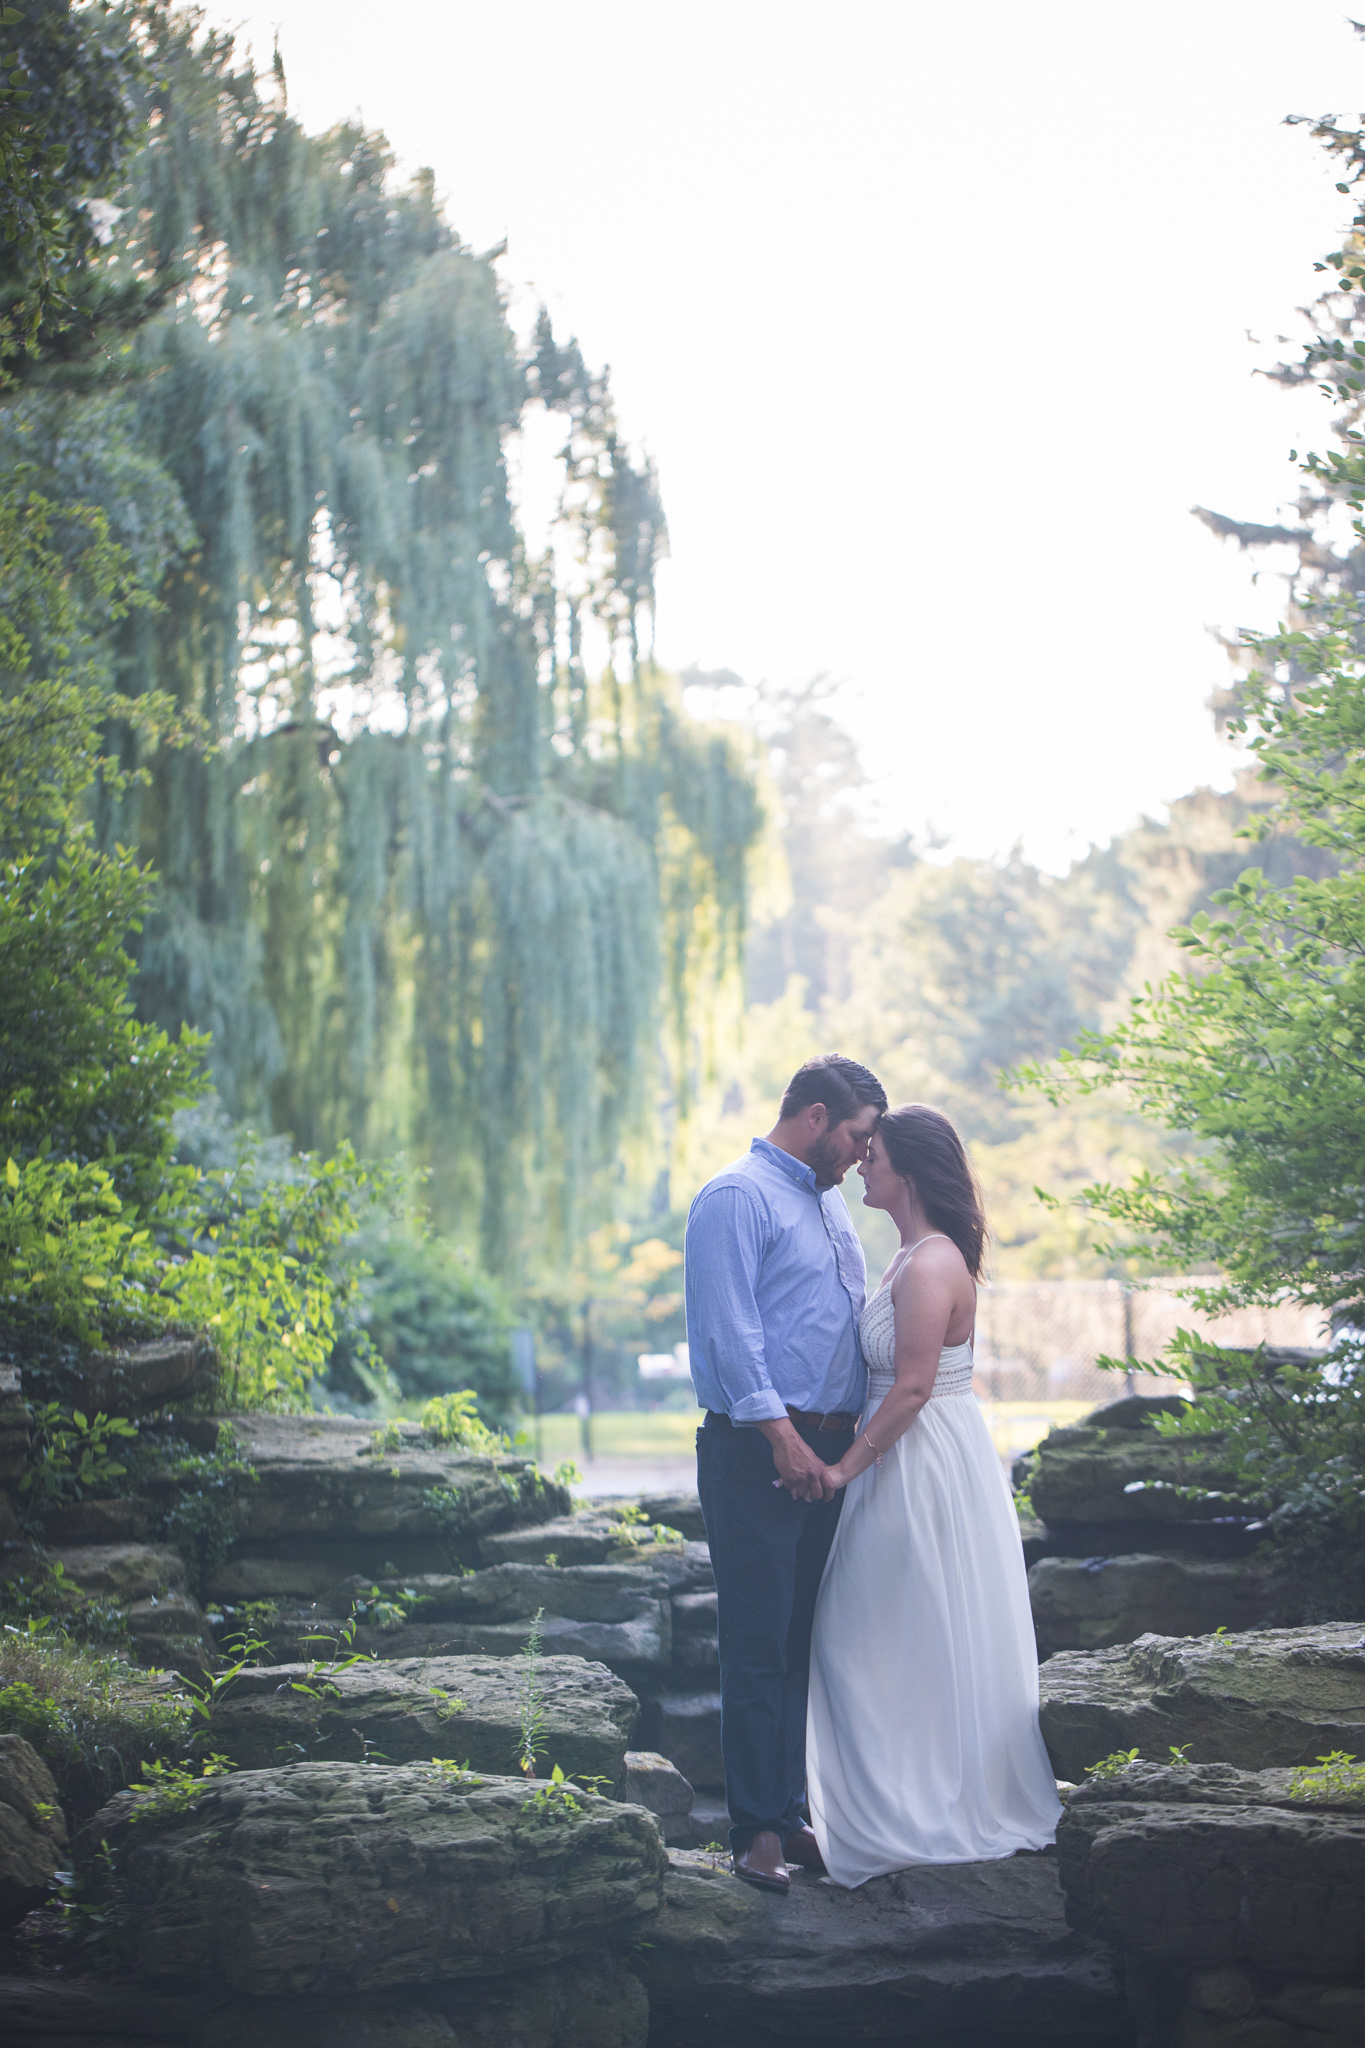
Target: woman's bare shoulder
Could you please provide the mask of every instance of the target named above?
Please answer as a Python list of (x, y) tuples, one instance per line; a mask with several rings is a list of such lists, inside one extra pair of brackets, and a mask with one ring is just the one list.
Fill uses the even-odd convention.
[(959, 1247), (950, 1239), (936, 1236), (923, 1242), (901, 1266), (891, 1283), (893, 1294), (914, 1284), (916, 1274), (920, 1280), (952, 1280), (968, 1275), (965, 1260)]

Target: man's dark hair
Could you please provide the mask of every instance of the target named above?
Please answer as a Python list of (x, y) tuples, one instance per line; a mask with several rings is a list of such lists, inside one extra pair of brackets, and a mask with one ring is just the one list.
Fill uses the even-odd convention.
[(810, 1060), (798, 1068), (781, 1100), (780, 1117), (785, 1119), (816, 1103), (825, 1104), (831, 1126), (856, 1116), (868, 1104), (885, 1112), (888, 1098), (880, 1082), (865, 1066), (836, 1053), (830, 1053)]

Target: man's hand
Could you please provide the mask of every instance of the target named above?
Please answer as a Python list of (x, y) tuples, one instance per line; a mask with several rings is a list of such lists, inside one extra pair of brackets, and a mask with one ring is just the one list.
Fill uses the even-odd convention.
[(780, 1483), (798, 1500), (819, 1501), (833, 1498), (835, 1488), (829, 1476), (829, 1469), (807, 1445), (787, 1417), (759, 1422), (758, 1426), (770, 1442)]

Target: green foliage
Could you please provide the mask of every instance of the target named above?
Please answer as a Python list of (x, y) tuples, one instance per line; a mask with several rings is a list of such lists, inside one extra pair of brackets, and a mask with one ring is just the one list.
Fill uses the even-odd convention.
[(147, 744), (188, 739), (167, 697), (148, 693), (134, 704), (111, 691), (106, 635), (148, 595), (138, 586), (129, 551), (111, 538), (107, 518), (98, 508), (78, 503), (58, 510), (37, 492), (16, 484), (0, 492), (0, 969), (0, 1149), (23, 1159), (42, 1149), (85, 1163), (102, 1160), (125, 1194), (154, 1180), (170, 1151), (170, 1115), (203, 1089), (197, 1078), (204, 1040), (182, 1030), (176, 1040), (135, 1018), (127, 992), (133, 964), (124, 946), (139, 928), (150, 899), (151, 879), (123, 852), (99, 853), (80, 821), (79, 804), (99, 776), (110, 791), (127, 790), (134, 777), (104, 745), (111, 712)]
[(467, 1760), (462, 1764), (446, 1758), (432, 1758), (426, 1767), (435, 1772), (443, 1786), (452, 1789), (478, 1789), (486, 1782), (480, 1775), (470, 1770)]
[(129, 1818), (134, 1823), (150, 1819), (161, 1819), (192, 1810), (206, 1788), (206, 1783), (237, 1768), (230, 1759), (215, 1753), (194, 1764), (178, 1764), (160, 1760), (153, 1762), (143, 1761), (140, 1766), (140, 1782), (132, 1787), (136, 1802)]
[(1291, 1781), (1289, 1795), (1292, 1800), (1313, 1804), (1358, 1803), (1365, 1800), (1365, 1763), (1358, 1762), (1353, 1754), (1336, 1750), (1317, 1758), (1317, 1767), (1301, 1767), (1295, 1770)]
[(346, 1148), (332, 1161), (300, 1160), (292, 1182), (249, 1195), (226, 1174), (203, 1177), (172, 1171), (140, 1229), (138, 1209), (122, 1204), (105, 1169), (39, 1157), (20, 1167), (11, 1158), (0, 1186), (0, 1291), (10, 1318), (93, 1343), (101, 1336), (173, 1325), (208, 1330), (218, 1351), (221, 1393), (230, 1406), (248, 1408), (296, 1401), (325, 1366), (360, 1278), (343, 1253), (377, 1177)]
[[(1365, 1342), (1353, 1336), (1340, 1337), (1326, 1360), (1222, 1349), (1183, 1332), (1169, 1354), (1172, 1371), (1188, 1379), (1197, 1398), (1188, 1411), (1156, 1418), (1155, 1430), (1195, 1451), (1212, 1439), (1221, 1471), (1230, 1475), (1237, 1501), (1257, 1512), (1271, 1538), (1286, 1611), (1296, 1619), (1338, 1619), (1365, 1615)], [(1190, 1500), (1221, 1501), (1223, 1496), (1195, 1485), (1180, 1489)]]
[(684, 1540), (682, 1532), (663, 1523), (649, 1523), (638, 1503), (628, 1502), (619, 1509), (615, 1522), (610, 1525), (608, 1532), (619, 1547), (628, 1550), (643, 1544), (670, 1545), (681, 1544)]
[(582, 1483), (583, 1475), (576, 1463), (571, 1460), (566, 1460), (557, 1465), (553, 1475), (556, 1482), (567, 1487)]
[[(328, 1368), (328, 1386), (366, 1399), (390, 1391), (407, 1401), (428, 1399), (452, 1389), (472, 1389), (485, 1423), (504, 1424), (517, 1407), (519, 1392), (510, 1357), (508, 1309), (500, 1286), (477, 1269), (462, 1248), (422, 1230), (417, 1221), (403, 1218), (382, 1227), (370, 1226), (361, 1232), (354, 1248), (368, 1269), (356, 1302), (356, 1333), (342, 1337)], [(362, 1340), (380, 1360), (388, 1378), (381, 1383), (368, 1363)]]
[(69, 1578), (62, 1560), (40, 1557), (35, 1569), (0, 1579), (0, 1623), (17, 1634), (33, 1640), (50, 1633), (54, 1642), (59, 1635), (68, 1642), (115, 1647), (126, 1652), (130, 1642), (126, 1613), (112, 1601), (89, 1595)]
[[(611, 1202), (622, 1149), (642, 1129), (662, 1022), (679, 1066), (704, 985), (735, 962), (743, 925), (746, 860), (761, 821), (746, 760), (728, 735), (698, 729), (640, 651), (665, 529), (653, 473), (626, 456), (605, 385), (542, 324), (526, 357), (509, 332), (494, 264), (461, 245), (436, 207), (429, 173), (403, 185), (384, 140), (350, 125), (310, 138), (193, 9), (144, 9), (143, 146), (127, 164), (110, 262), (157, 279), (184, 258), (188, 287), (135, 335), (126, 400), (74, 398), (43, 446), (93, 447), (80, 488), (125, 537), (165, 532), (157, 612), (118, 621), (109, 639), (119, 675), (202, 716), (217, 753), (156, 757), (152, 790), (102, 805), (101, 835), (136, 842), (162, 875), (159, 901), (140, 938), (139, 1009), (173, 1035), (184, 1021), (213, 1033), (211, 1060), (229, 1106), (329, 1150), (345, 1135), (374, 1155), (403, 1144), (431, 1169), (440, 1222), (479, 1230), (492, 1266), (575, 1240)], [(504, 445), (528, 402), (549, 406), (566, 424), (564, 527), (585, 570), (571, 595), (526, 553), (507, 498)], [(599, 682), (584, 675), (580, 638), (589, 617), (604, 627), (614, 657)], [(490, 1382), (487, 1420), (508, 1405)]]
[(136, 1780), (141, 1762), (185, 1762), (189, 1759), (193, 1718), (189, 1697), (102, 1651), (76, 1644), (49, 1630), (37, 1635), (7, 1625), (0, 1629), (0, 1731), (21, 1734), (32, 1743), (52, 1771), (65, 1811), (78, 1822), (92, 1815), (112, 1794)]
[(104, 1329), (112, 1335), (156, 1325), (166, 1319), (167, 1305), (155, 1295), (166, 1266), (147, 1228), (134, 1229), (138, 1211), (126, 1211), (104, 1167), (39, 1157), (20, 1165), (10, 1157), (0, 1187), (0, 1293), (9, 1319), (95, 1344)]
[(259, 1472), (241, 1458), (231, 1434), (223, 1427), (215, 1450), (201, 1454), (175, 1438), (158, 1442), (154, 1452), (145, 1437), (141, 1440), (142, 1456), (134, 1457), (134, 1486), (145, 1487), (157, 1498), (168, 1501), (154, 1523), (152, 1535), (177, 1550), (184, 1560), (192, 1590), (202, 1599), (207, 1582), (226, 1558), (238, 1533), (234, 1508), (239, 1488), (259, 1483)]
[[(1330, 556), (1319, 559), (1315, 587), (1297, 592), (1295, 618), (1273, 637), (1242, 636), (1247, 673), (1230, 707), (1229, 729), (1244, 739), (1272, 803), (1245, 831), (1268, 848), (1263, 866), (1247, 867), (1175, 936), (1190, 965), (1134, 1001), (1116, 1024), (1030, 1076), (1054, 1101), (1110, 1089), (1183, 1142), (1126, 1185), (1098, 1183), (1084, 1192), (1089, 1212), (1117, 1229), (1109, 1253), (1152, 1257), (1177, 1270), (1209, 1275), (1187, 1291), (1207, 1311), (1290, 1298), (1320, 1307), (1343, 1335), (1316, 1361), (1225, 1352), (1182, 1336), (1170, 1368), (1187, 1372), (1199, 1397), (1191, 1409), (1158, 1425), (1168, 1438), (1219, 1438), (1219, 1460), (1263, 1516), (1300, 1609), (1365, 1614), (1365, 1341), (1360, 1338), (1365, 1229), (1365, 627), (1354, 570)], [(1343, 449), (1302, 464), (1310, 488), (1349, 510), (1357, 552), (1365, 537), (1365, 459), (1356, 427), (1342, 423)], [(1344, 346), (1327, 334), (1308, 350), (1306, 373), (1330, 369), (1329, 394), (1359, 395)], [(1290, 836), (1319, 858), (1319, 871), (1276, 879), (1271, 855)], [(1348, 154), (1355, 186), (1365, 181), (1365, 136), (1322, 128), (1329, 149)]]
[(363, 1273), (347, 1252), (361, 1215), (386, 1184), (384, 1172), (361, 1163), (347, 1143), (331, 1159), (295, 1158), (290, 1179), (256, 1186), (243, 1173), (210, 1173), (195, 1189), (206, 1234), (178, 1262), (162, 1285), (183, 1320), (210, 1332), (218, 1349), (223, 1390), (231, 1406), (252, 1407), (296, 1400), (310, 1382), (324, 1373), (342, 1322), (356, 1300)]
[(125, 1418), (108, 1416), (101, 1412), (89, 1419), (81, 1410), (68, 1410), (55, 1401), (28, 1408), (32, 1437), (28, 1462), (20, 1480), (20, 1493), (32, 1492), (37, 1506), (66, 1498), (79, 1500), (91, 1492), (109, 1489), (113, 1481), (127, 1474), (126, 1463), (112, 1455), (111, 1446), (138, 1436), (137, 1426)]
[(493, 1455), (509, 1450), (511, 1446), (505, 1434), (489, 1430), (479, 1419), (476, 1394), (468, 1388), (427, 1400), (418, 1413), (423, 1432), (432, 1442), (482, 1455)]
[(1136, 1747), (1128, 1751), (1114, 1752), (1086, 1767), (1087, 1778), (1104, 1780), (1118, 1776), (1139, 1759), (1139, 1753)]
[(563, 1823), (583, 1811), (582, 1801), (575, 1796), (575, 1791), (559, 1765), (555, 1765), (548, 1781), (522, 1803), (519, 1816), (543, 1824)]
[(103, 5), (78, 7), (65, 0), (28, 0), (0, 8), (0, 52), (4, 81), (0, 88), (0, 351), (0, 361), (20, 350), (62, 352), (71, 328), (88, 326), (103, 297), (91, 262), (98, 252), (98, 225), (85, 202), (107, 191), (135, 127), (135, 89), (143, 68), (137, 45), (135, 9)]

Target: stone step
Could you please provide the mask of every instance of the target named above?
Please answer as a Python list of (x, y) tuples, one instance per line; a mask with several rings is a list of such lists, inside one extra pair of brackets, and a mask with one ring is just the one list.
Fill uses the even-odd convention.
[[(476, 1771), (505, 1774), (518, 1769), (530, 1676), (519, 1660), (453, 1656), (356, 1663), (333, 1670), (301, 1663), (244, 1670), (215, 1704), (208, 1745), (252, 1771), (299, 1760), (362, 1762), (369, 1753), (392, 1765), (438, 1757), (469, 1764)], [(625, 1685), (602, 1665), (553, 1654), (540, 1659), (534, 1678), (542, 1719), (535, 1747), (545, 1775), (557, 1764), (566, 1774), (598, 1777), (619, 1795), (626, 1777), (626, 1750), (638, 1715), (637, 1700)]]
[(671, 1851), (663, 1906), (634, 1965), (650, 1994), (650, 2048), (750, 2048), (757, 2042), (798, 2041), (811, 2048), (877, 2041), (912, 2048), (984, 2048), (985, 2042), (1030, 2048), (1129, 2048), (1133, 2038), (1108, 1946), (1069, 1929), (1055, 1854), (1019, 1855), (988, 1864), (924, 1867), (846, 1891), (808, 1872), (794, 1872), (790, 1894), (778, 1899), (743, 1885), (728, 1873), (728, 1857)]

